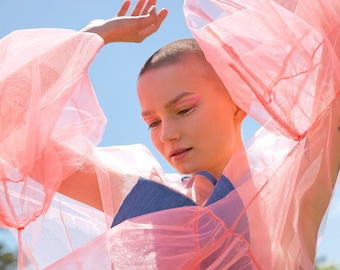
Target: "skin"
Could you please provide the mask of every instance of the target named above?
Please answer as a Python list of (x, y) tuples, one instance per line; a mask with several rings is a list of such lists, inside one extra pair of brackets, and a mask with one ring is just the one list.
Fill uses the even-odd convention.
[[(218, 179), (233, 155), (243, 145), (241, 137), (241, 124), (246, 114), (234, 104), (223, 83), (201, 53), (194, 50), (173, 61), (166, 61), (141, 73), (137, 83), (138, 95), (142, 111), (142, 117), (149, 127), (151, 139), (155, 147), (176, 170), (183, 174), (193, 174), (202, 170), (208, 171)], [(195, 176), (190, 195), (198, 205), (204, 205), (214, 187), (212, 183), (204, 177)]]
[(191, 54), (174, 63), (152, 69), (141, 75), (138, 81), (138, 95), (142, 111), (142, 116), (149, 127), (152, 141), (156, 148), (173, 167), (183, 174), (191, 174), (201, 170), (207, 170), (217, 178), (219, 178), (223, 170), (236, 150), (242, 146), (241, 131), (241, 123), (245, 114), (235, 106), (223, 84), (211, 67), (199, 56)]
[[(168, 13), (167, 9), (161, 9), (157, 14), (156, 9), (156, 0), (138, 0), (129, 17), (126, 15), (130, 6), (130, 0), (126, 0), (122, 5), (116, 16), (107, 20), (95, 20), (91, 22), (79, 32), (85, 32), (97, 34), (102, 38), (105, 44), (116, 42), (141, 42), (150, 35), (158, 30)], [(63, 194), (103, 211), (103, 207), (97, 177), (95, 172), (90, 172), (76, 171), (76, 172), (63, 181), (58, 191)]]
[(105, 44), (116, 42), (141, 42), (146, 38), (158, 30), (168, 13), (168, 9), (161, 9), (157, 14), (156, 9), (156, 0), (139, 0), (129, 16), (126, 15), (129, 9), (131, 3), (130, 0), (125, 0), (116, 16), (107, 20), (98, 19), (91, 22), (80, 31), (83, 32), (88, 32), (97, 34), (103, 38)]
[[(138, 78), (138, 95), (142, 110), (142, 115), (149, 128), (152, 141), (156, 148), (175, 169), (184, 174), (192, 174), (201, 170), (207, 170), (218, 179), (236, 150), (243, 146), (241, 135), (241, 123), (245, 116), (244, 112), (238, 109), (231, 99), (225, 87), (215, 72), (201, 55), (186, 55), (178, 61), (145, 72)], [(77, 172), (64, 182), (59, 192), (91, 205), (98, 209), (102, 210), (102, 204), (98, 184), (95, 173)], [(199, 205), (203, 205), (213, 188), (212, 184), (203, 177), (197, 177), (194, 182), (193, 197)], [(77, 185), (78, 179), (84, 179), (86, 177), (86, 184)], [(195, 78), (195, 80), (188, 80), (188, 78)]]

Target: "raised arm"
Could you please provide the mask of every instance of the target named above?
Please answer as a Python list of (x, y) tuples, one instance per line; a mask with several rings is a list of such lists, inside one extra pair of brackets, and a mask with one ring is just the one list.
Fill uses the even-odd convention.
[[(85, 32), (96, 33), (104, 39), (104, 43), (106, 44), (114, 42), (140, 42), (159, 29), (159, 28), (166, 17), (168, 12), (167, 9), (161, 9), (157, 14), (156, 9), (156, 0), (139, 0), (129, 16), (126, 16), (128, 10), (130, 6), (130, 1), (126, 0), (123, 4), (115, 17), (107, 20), (94, 20), (81, 30), (81, 32)], [(96, 173), (94, 169), (87, 171), (77, 171), (62, 182), (59, 192), (70, 197), (94, 207), (100, 210), (103, 210), (102, 202)]]
[[(299, 178), (309, 180), (306, 176), (306, 171), (309, 172), (317, 171), (316, 180), (309, 188), (301, 200), (301, 214), (299, 220), (301, 230), (307, 249), (313, 259), (315, 255), (315, 245), (317, 240), (317, 236), (321, 221), (329, 205), (336, 182), (340, 168), (340, 100), (338, 95), (333, 101), (329, 109), (322, 119), (316, 123), (315, 127), (308, 135), (305, 154), (301, 161), (299, 174)], [(320, 76), (325, 77), (330, 79), (330, 85), (336, 90), (340, 88), (340, 81), (338, 75), (334, 73), (329, 71), (327, 63), (331, 61), (339, 61), (340, 57), (340, 41), (339, 43), (340, 28), (338, 27), (328, 35), (329, 42), (326, 46), (332, 46), (334, 49), (325, 52), (322, 59), (325, 68), (321, 68)], [(315, 157), (315, 160), (319, 160), (319, 170), (313, 168), (314, 164), (310, 162), (309, 157)], [(328, 52), (335, 53), (332, 55)], [(309, 178), (313, 177), (312, 174)], [(336, 69), (334, 72), (338, 72)]]

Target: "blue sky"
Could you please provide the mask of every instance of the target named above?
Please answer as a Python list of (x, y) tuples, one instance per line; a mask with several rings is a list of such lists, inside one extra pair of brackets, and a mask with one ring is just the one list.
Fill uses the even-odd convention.
[[(193, 37), (185, 24), (182, 8), (183, 0), (158, 0), (158, 8), (165, 7), (169, 9), (169, 15), (159, 31), (140, 44), (128, 43), (115, 43), (104, 47), (90, 67), (90, 76), (100, 103), (109, 121), (101, 145), (102, 146), (142, 143), (148, 147), (160, 162), (166, 172), (175, 172), (154, 149), (149, 138), (148, 129), (140, 117), (140, 109), (136, 94), (136, 80), (139, 70), (145, 61), (151, 54), (162, 46), (176, 39)], [(30, 1), (8, 0), (0, 0), (0, 39), (16, 29), (37, 28), (65, 28), (79, 30), (91, 20), (99, 18), (106, 19), (115, 15), (122, 1), (118, 0), (98, 0), (94, 1), (84, 0), (34, 0)], [(340, 250), (339, 246), (340, 238), (340, 191), (335, 196), (328, 215), (329, 217), (325, 231), (324, 238), (318, 251), (319, 256), (325, 256), (331, 261), (340, 261)], [(248, 138), (258, 127), (254, 121), (247, 119), (244, 126), (244, 138)], [(6, 241), (13, 246), (8, 233), (2, 233), (0, 237), (0, 241)]]

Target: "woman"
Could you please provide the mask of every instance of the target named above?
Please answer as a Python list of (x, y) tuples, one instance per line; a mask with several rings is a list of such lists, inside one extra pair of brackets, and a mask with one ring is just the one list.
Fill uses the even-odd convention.
[[(213, 269), (309, 269), (313, 268), (317, 233), (321, 219), (327, 207), (339, 168), (339, 108), (337, 67), (339, 60), (337, 36), (339, 27), (337, 17), (339, 6), (335, 1), (323, 6), (317, 1), (305, 13), (307, 3), (302, 1), (290, 12), (267, 0), (256, 4), (246, 1), (236, 7), (231, 1), (220, 2), (212, 6), (204, 2), (187, 1), (185, 7), (188, 24), (200, 45), (177, 42), (155, 54), (145, 66), (138, 80), (138, 93), (145, 122), (149, 125), (152, 139), (158, 150), (182, 173), (198, 174), (184, 182), (179, 178), (165, 175), (143, 147), (96, 149), (89, 160), (77, 159), (80, 147), (73, 149), (70, 144), (61, 144), (59, 156), (70, 151), (75, 163), (84, 166), (62, 183), (61, 192), (68, 194), (77, 190), (70, 185), (89, 176), (96, 184), (98, 178), (101, 198), (94, 206), (104, 209), (110, 218), (119, 216), (126, 206), (130, 207), (129, 198), (137, 205), (143, 203), (132, 196), (145, 181), (137, 178), (142, 177), (161, 183), (155, 190), (167, 188), (161, 202), (183, 195), (184, 203), (168, 209), (124, 219), (105, 234), (101, 228), (97, 238), (85, 245), (77, 243), (77, 249), (51, 266), (57, 269), (72, 265), (85, 267), (130, 268), (138, 267), (182, 269), (208, 268)], [(56, 206), (52, 204), (43, 224), (66, 225), (66, 239), (75, 244), (77, 239), (72, 233), (72, 227), (89, 230), (84, 224), (92, 225), (101, 218), (95, 216), (97, 212), (72, 203), (60, 202)], [(251, 114), (273, 133), (262, 129), (244, 149), (240, 137), (240, 125), (245, 112)], [(81, 193), (77, 199), (90, 204), (96, 200)], [(221, 184), (223, 193), (209, 201)], [(255, 26), (265, 31), (243, 31)], [(144, 198), (147, 192), (136, 192)], [(80, 213), (88, 216), (88, 220), (81, 218)], [(59, 213), (61, 221), (55, 220)], [(293, 95), (288, 89), (296, 90)]]

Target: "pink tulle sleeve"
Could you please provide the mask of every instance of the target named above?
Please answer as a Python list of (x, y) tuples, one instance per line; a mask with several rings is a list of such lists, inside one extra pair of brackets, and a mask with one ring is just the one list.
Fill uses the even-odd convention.
[(323, 114), (328, 108), (339, 92), (339, 76), (337, 72), (340, 68), (338, 52), (339, 48), (337, 39), (339, 30), (339, 1), (327, 1), (327, 4), (320, 1), (283, 1), (291, 10), (286, 9), (274, 1), (242, 1), (238, 2), (224, 1), (187, 1), (186, 14), (188, 25), (204, 50), (207, 58), (213, 65), (225, 84), (237, 104), (272, 132), (285, 135), (297, 140), (301, 139), (311, 127)]
[[(251, 250), (263, 269), (309, 269), (313, 267), (319, 227), (323, 216), (327, 209), (338, 174), (340, 161), (339, 153), (340, 145), (339, 129), (340, 123), (339, 100), (340, 90), (340, 5), (338, 1), (235, 1), (187, 1), (184, 7), (188, 25), (204, 51), (207, 58), (220, 76), (236, 104), (264, 126), (246, 145), (246, 153), (237, 153), (224, 172), (238, 187), (238, 191), (247, 208), (251, 239)], [(249, 166), (239, 166), (241, 160), (247, 160)]]
[(21, 231), (31, 222), (35, 220), (49, 209), (51, 201), (62, 180), (79, 168), (100, 141), (106, 123), (106, 119), (98, 103), (87, 74), (88, 67), (103, 44), (102, 39), (95, 34), (81, 34), (71, 30), (50, 29), (18, 30), (0, 40), (0, 179), (0, 223), (4, 226), (15, 228)]

